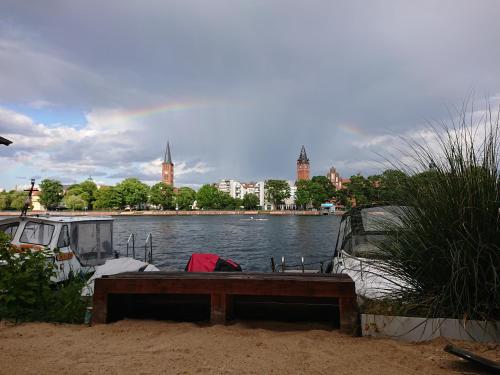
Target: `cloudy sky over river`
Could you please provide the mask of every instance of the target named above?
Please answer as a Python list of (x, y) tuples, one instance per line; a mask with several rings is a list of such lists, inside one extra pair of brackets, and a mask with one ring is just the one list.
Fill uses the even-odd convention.
[(227, 177), (243, 180), (295, 177), (295, 162), (302, 144), (306, 145), (313, 175), (324, 174), (332, 164), (344, 175), (375, 172), (379, 167), (377, 155), (397, 143), (397, 136), (419, 133), (427, 121), (450, 118), (448, 110), (472, 94), (493, 104), (500, 102), (500, 2), (496, 0), (382, 1), (89, 1), (0, 1), (0, 134), (15, 142), (0, 149), (0, 188), (23, 184), (31, 177), (56, 177), (67, 183), (91, 176), (98, 182), (111, 183), (133, 175), (147, 181), (160, 180), (160, 162), (167, 138), (171, 142), (177, 185), (195, 185)]

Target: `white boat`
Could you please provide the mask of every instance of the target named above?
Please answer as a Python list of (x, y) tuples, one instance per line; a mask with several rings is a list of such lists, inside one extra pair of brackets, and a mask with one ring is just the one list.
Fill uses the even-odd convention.
[(113, 247), (113, 217), (70, 217), (48, 216), (39, 217), (21, 216), (22, 217), (9, 218), (0, 220), (0, 230), (6, 233), (11, 239), (11, 243), (16, 251), (38, 251), (45, 250), (47, 254), (47, 260), (54, 263), (56, 271), (53, 282), (61, 282), (66, 280), (73, 274), (92, 274), (81, 295), (89, 296), (93, 294), (93, 281), (98, 277), (124, 272), (143, 271), (158, 271), (159, 269), (150, 263), (152, 259), (152, 251), (146, 255), (144, 261), (127, 256), (123, 257)]
[(379, 249), (377, 243), (386, 240), (388, 233), (381, 230), (389, 224), (398, 226), (402, 224), (399, 218), (404, 214), (403, 208), (398, 206), (381, 206), (374, 205), (353, 208), (342, 216), (336, 247), (332, 263), (327, 272), (340, 273), (347, 273), (354, 281), (357, 294), (360, 300), (382, 298), (398, 291), (406, 285), (404, 281), (389, 273), (383, 263), (377, 256)]

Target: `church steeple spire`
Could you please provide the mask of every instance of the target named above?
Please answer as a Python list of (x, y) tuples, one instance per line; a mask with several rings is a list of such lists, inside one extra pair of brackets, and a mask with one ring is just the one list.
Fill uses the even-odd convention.
[(309, 162), (309, 158), (308, 160), (306, 152), (304, 145), (302, 145), (302, 146), (298, 160), (300, 162), (307, 163)]
[(166, 184), (170, 186), (174, 186), (174, 163), (173, 165), (171, 154), (169, 142), (167, 140), (167, 143), (164, 156), (164, 160), (162, 164), (162, 181)]
[(164, 157), (164, 163), (168, 164), (172, 164), (171, 152), (170, 151), (169, 141), (167, 141), (167, 144)]

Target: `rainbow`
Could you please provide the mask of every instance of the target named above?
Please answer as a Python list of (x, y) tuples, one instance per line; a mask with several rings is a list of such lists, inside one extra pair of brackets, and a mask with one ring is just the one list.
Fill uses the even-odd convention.
[(127, 110), (117, 110), (112, 112), (105, 116), (110, 120), (117, 120), (125, 118), (142, 118), (162, 113), (166, 113), (183, 112), (198, 109), (204, 109), (213, 106), (216, 102), (205, 100), (192, 100), (190, 101), (171, 101), (157, 105)]
[(336, 127), (347, 132), (351, 134), (363, 136), (364, 137), (369, 135), (363, 130), (358, 127), (353, 125), (344, 124), (340, 124)]

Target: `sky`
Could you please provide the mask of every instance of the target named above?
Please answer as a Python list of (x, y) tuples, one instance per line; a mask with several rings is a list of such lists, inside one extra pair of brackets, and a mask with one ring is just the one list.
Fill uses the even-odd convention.
[(91, 176), (97, 183), (112, 184), (133, 176), (151, 184), (160, 180), (162, 160), (167, 139), (171, 146), (176, 186), (198, 186), (225, 178), (251, 182), (273, 178), (295, 180), (296, 162), (302, 144), (306, 147), (313, 175), (324, 175), (332, 165), (344, 176), (378, 173), (384, 166), (379, 159), (405, 137), (422, 131), (429, 122), (450, 118), (450, 110), (472, 96), (493, 104), (500, 103), (500, 0), (373, 1), (181, 0), (34, 1), (0, 0), (0, 135), (14, 141), (9, 147), (0, 146), (0, 187), (8, 189), (27, 184), (30, 178), (56, 178), (67, 184), (81, 181)]

